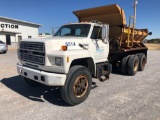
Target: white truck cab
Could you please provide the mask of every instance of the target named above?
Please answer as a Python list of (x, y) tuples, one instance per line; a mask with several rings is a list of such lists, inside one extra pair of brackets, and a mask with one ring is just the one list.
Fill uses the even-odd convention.
[[(109, 46), (108, 38), (109, 28), (107, 24), (104, 25), (100, 23), (87, 22), (83, 23), (75, 23), (62, 26), (55, 34), (52, 38), (28, 39), (21, 40), (18, 52), (19, 64), (18, 62), (17, 66), (18, 73), (23, 77), (27, 84), (34, 86), (39, 85), (39, 83), (44, 84), (50, 86), (62, 86), (62, 98), (68, 103), (72, 105), (78, 104), (84, 101), (88, 95), (91, 88), (92, 81), (92, 77), (95, 77), (101, 79), (102, 76), (108, 77), (111, 71), (111, 66), (108, 62)], [(72, 92), (74, 95), (70, 98), (68, 98)], [(75, 97), (72, 101), (71, 98), (74, 96)], [(68, 97), (67, 101), (65, 97)], [(67, 90), (72, 89), (73, 90)]]

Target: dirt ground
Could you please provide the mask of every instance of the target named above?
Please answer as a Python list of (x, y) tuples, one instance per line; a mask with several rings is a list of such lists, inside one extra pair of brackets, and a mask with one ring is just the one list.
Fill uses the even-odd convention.
[(110, 79), (104, 82), (100, 82), (99, 80), (93, 78), (92, 89), (88, 98), (82, 103), (76, 106), (70, 106), (65, 103), (62, 99), (60, 95), (60, 88), (58, 87), (38, 86), (40, 87), (31, 87), (26, 84), (17, 73), (16, 66), (17, 61), (18, 63), (17, 50), (10, 50), (5, 54), (0, 54), (0, 103), (0, 120), (160, 120), (160, 66), (159, 62), (160, 58), (160, 54), (159, 50), (148, 50), (148, 56), (147, 63), (144, 72), (139, 72), (134, 76), (123, 75), (119, 73), (113, 73), (110, 75)]
[(147, 43), (145, 45), (147, 46), (149, 50), (160, 50), (160, 44)]

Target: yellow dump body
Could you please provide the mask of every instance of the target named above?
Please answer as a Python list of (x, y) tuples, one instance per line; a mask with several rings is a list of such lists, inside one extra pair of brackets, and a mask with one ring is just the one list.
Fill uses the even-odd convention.
[(88, 22), (94, 20), (100, 21), (100, 22), (104, 23), (109, 24), (110, 28), (109, 32), (109, 36), (110, 40), (118, 40), (120, 48), (121, 47), (127, 47), (127, 41), (133, 48), (135, 44), (136, 45), (140, 46), (140, 42), (145, 39), (148, 35), (148, 30), (146, 29), (135, 29), (134, 32), (134, 36), (133, 33), (133, 29), (132, 28), (128, 28), (126, 22), (125, 14), (123, 9), (118, 6), (117, 4), (113, 4), (113, 5), (102, 6), (100, 7), (92, 8), (81, 10), (75, 11), (73, 12), (77, 17), (79, 20), (79, 22)]

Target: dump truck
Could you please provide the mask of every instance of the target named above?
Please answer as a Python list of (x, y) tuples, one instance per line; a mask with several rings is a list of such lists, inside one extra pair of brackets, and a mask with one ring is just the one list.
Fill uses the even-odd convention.
[(38, 86), (42, 84), (49, 86), (59, 86), (60, 88), (62, 99), (67, 103), (71, 105), (76, 105), (81, 103), (86, 100), (90, 92), (92, 85), (92, 78), (96, 78), (102, 81), (104, 81), (109, 78), (109, 76), (112, 71), (112, 65), (119, 65), (120, 70), (123, 74), (134, 75), (139, 71), (143, 71), (147, 60), (147, 48), (142, 42), (148, 35), (149, 33), (147, 29), (135, 29), (135, 17), (131, 16), (131, 20), (133, 17), (133, 24), (130, 23), (127, 27), (126, 20), (124, 10), (116, 4), (98, 7), (75, 11), (73, 12), (77, 17), (79, 21), (74, 23), (69, 23), (63, 26), (55, 33), (53, 37), (49, 38), (28, 39), (24, 39), (19, 43), (18, 54), (19, 61), (17, 64), (17, 70), (27, 84), (31, 86)]

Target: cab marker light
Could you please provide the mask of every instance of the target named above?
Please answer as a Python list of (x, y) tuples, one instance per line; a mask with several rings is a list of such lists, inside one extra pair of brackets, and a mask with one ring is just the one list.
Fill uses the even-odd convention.
[(69, 57), (67, 57), (67, 64), (69, 61)]
[(67, 50), (67, 46), (63, 45), (62, 47), (61, 45), (61, 50), (66, 51)]

